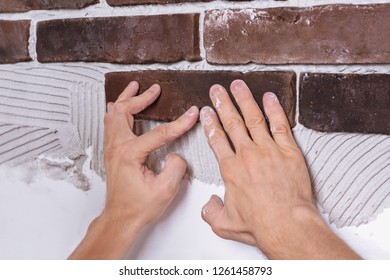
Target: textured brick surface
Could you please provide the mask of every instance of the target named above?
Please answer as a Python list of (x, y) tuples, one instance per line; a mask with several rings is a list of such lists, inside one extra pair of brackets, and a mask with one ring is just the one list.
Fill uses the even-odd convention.
[(175, 3), (194, 2), (209, 2), (214, 0), (107, 0), (107, 3), (112, 6), (122, 6), (129, 5), (148, 4), (164, 4)]
[(232, 81), (236, 79), (243, 79), (248, 85), (254, 95), (261, 108), (262, 106), (262, 96), (267, 91), (272, 91), (279, 97), (282, 105), (286, 111), (291, 125), (294, 126), (295, 103), (295, 72), (252, 72), (244, 74), (239, 72), (217, 71), (185, 71), (181, 72), (175, 71), (142, 71), (138, 72), (119, 72), (106, 74), (106, 102), (115, 101), (120, 94), (130, 81), (134, 80), (139, 82), (141, 87), (140, 92), (142, 92), (155, 83), (161, 84), (162, 93), (158, 100), (152, 106), (140, 113), (137, 117), (143, 119), (170, 121), (175, 119), (185, 112), (190, 106), (195, 105), (201, 108), (206, 105), (212, 106), (209, 96), (209, 90), (212, 85), (217, 83), (222, 85), (228, 89)]
[[(107, 3), (112, 6), (121, 6), (130, 5), (149, 4), (166, 4), (175, 3), (194, 2), (210, 2), (214, 0), (107, 0)], [(253, 1), (251, 0), (230, 0), (230, 2), (249, 1)]]
[(199, 14), (177, 14), (173, 15), (141, 16), (131, 17), (90, 18), (57, 20), (40, 22), (37, 27), (37, 53), (39, 62), (56, 62), (79, 61), (125, 63), (175, 62), (182, 60), (199, 60), (199, 36), (198, 32)]
[(381, 74), (363, 75), (351, 74), (347, 75), (337, 74), (302, 74), (300, 78), (300, 116), (299, 121), (307, 127), (320, 131), (373, 133), (390, 134), (390, 75)]
[(0, 20), (0, 63), (12, 63), (31, 60), (28, 49), (29, 31), (30, 25), (30, 21), (26, 20), (20, 21), (12, 21)]
[(208, 62), (219, 64), (236, 64), (252, 62), (267, 64), (344, 64), (367, 63), (390, 63), (390, 4), (383, 4), (379, 5), (339, 5), (319, 6), (304, 8), (294, 8), (288, 7), (259, 10), (248, 9), (244, 10), (211, 10), (206, 13), (204, 38), (207, 57)]
[(28, 0), (0, 0), (0, 12), (24, 12), (32, 10), (47, 9), (77, 9), (85, 7), (94, 4), (99, 3), (99, 0), (73, 0), (69, 1), (63, 0), (32, 0), (34, 1)]

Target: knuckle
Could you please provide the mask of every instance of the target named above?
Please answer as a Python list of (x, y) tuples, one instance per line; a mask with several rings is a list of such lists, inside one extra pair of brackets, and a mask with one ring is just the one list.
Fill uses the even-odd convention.
[(215, 222), (215, 223), (211, 225), (211, 228), (214, 233), (218, 236), (224, 239), (226, 239), (228, 238), (227, 233), (225, 228), (221, 223)]
[(232, 117), (226, 120), (224, 124), (224, 127), (226, 131), (232, 131), (236, 129), (243, 124), (242, 118)]
[(260, 116), (253, 117), (246, 120), (245, 119), (245, 123), (248, 129), (252, 129), (257, 128), (263, 126), (265, 122), (265, 118), (263, 116), (259, 115)]
[(210, 147), (214, 146), (218, 143), (219, 143), (222, 137), (221, 132), (219, 130), (215, 129), (211, 129), (208, 135), (207, 140)]
[(278, 134), (289, 134), (290, 132), (290, 127), (287, 125), (283, 123), (278, 123), (274, 124), (271, 124), (270, 130), (273, 135)]
[(111, 117), (109, 113), (106, 113), (104, 117), (104, 123), (105, 125), (109, 125), (111, 122)]
[(223, 229), (221, 225), (218, 223), (213, 223), (215, 224), (211, 225), (212, 231), (217, 235), (222, 237), (223, 233)]
[(167, 124), (162, 124), (156, 128), (156, 133), (159, 137), (163, 139), (167, 139), (169, 134), (169, 125)]
[(126, 102), (116, 102), (114, 105), (115, 110), (118, 112), (123, 113), (127, 113), (128, 111), (128, 103)]

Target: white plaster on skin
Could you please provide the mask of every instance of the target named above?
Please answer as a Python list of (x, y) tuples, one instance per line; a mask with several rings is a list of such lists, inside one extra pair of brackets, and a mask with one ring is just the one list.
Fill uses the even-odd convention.
[(208, 135), (208, 138), (212, 138), (215, 134), (216, 130), (214, 128), (212, 129), (211, 129)]
[(216, 98), (216, 101), (215, 108), (219, 111), (222, 109), (220, 108), (222, 104), (221, 100), (217, 97)]

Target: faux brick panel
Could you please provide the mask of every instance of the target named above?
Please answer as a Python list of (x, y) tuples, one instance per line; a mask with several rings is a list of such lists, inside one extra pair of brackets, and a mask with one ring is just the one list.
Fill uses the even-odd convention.
[(35, 1), (27, 0), (0, 0), (0, 12), (26, 12), (31, 10), (48, 9), (78, 9), (83, 8), (90, 5), (99, 3), (99, 0), (73, 0), (69, 1), (63, 0), (33, 0)]
[(105, 75), (106, 80), (105, 85), (107, 102), (114, 102), (130, 81), (134, 80), (139, 82), (141, 87), (139, 92), (142, 92), (155, 83), (160, 84), (162, 91), (161, 95), (156, 102), (138, 115), (137, 118), (142, 119), (166, 121), (170, 121), (175, 119), (185, 112), (190, 106), (195, 105), (201, 108), (207, 105), (212, 106), (209, 96), (209, 90), (212, 85), (218, 83), (229, 89), (231, 82), (236, 79), (242, 79), (247, 83), (260, 107), (262, 108), (262, 96), (267, 91), (273, 91), (279, 98), (281, 103), (285, 110), (290, 122), (291, 126), (295, 125), (294, 119), (295, 109), (295, 72), (253, 72), (247, 73), (224, 71), (185, 71), (181, 72), (175, 71), (141, 71), (139, 72), (123, 72), (109, 73)]
[(149, 4), (166, 4), (175, 3), (194, 2), (209, 2), (213, 0), (107, 0), (107, 3), (112, 6), (123, 6), (130, 5)]
[(299, 121), (305, 126), (319, 131), (332, 132), (348, 132), (369, 133), (390, 134), (390, 75), (382, 74), (363, 75), (349, 74), (302, 74), (300, 78), (300, 116)]
[(131, 17), (91, 18), (57, 20), (40, 22), (37, 27), (37, 53), (39, 62), (61, 62), (78, 61), (124, 63), (146, 63), (159, 62), (164, 63), (185, 60), (193, 61), (200, 59), (199, 48), (199, 36), (198, 32), (199, 14), (177, 14), (173, 15), (143, 16)]
[(210, 63), (221, 64), (237, 64), (253, 62), (264, 64), (337, 64), (390, 63), (390, 4), (383, 4), (379, 5), (340, 5), (318, 6), (306, 8), (287, 7), (258, 10), (251, 9), (241, 10), (212, 10), (207, 12), (205, 18), (205, 33), (204, 37), (207, 59)]
[(28, 49), (29, 31), (30, 25), (30, 21), (26, 20), (18, 21), (14, 21), (0, 20), (0, 63), (13, 63), (31, 60)]

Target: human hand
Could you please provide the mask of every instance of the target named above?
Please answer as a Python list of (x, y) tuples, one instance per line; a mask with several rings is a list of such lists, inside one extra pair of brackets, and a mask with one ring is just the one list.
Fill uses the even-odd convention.
[(155, 150), (179, 137), (193, 127), (198, 118), (199, 111), (197, 107), (193, 106), (182, 116), (176, 121), (162, 125), (138, 137), (133, 133), (134, 115), (143, 110), (157, 99), (160, 93), (159, 85), (154, 85), (141, 95), (135, 96), (140, 88), (137, 82), (132, 82), (118, 98), (117, 102), (108, 104), (108, 112), (105, 117), (105, 162), (107, 178), (107, 189), (105, 214), (130, 222), (135, 226), (140, 228), (158, 218), (164, 211), (170, 203), (178, 190), (179, 184), (185, 173), (187, 164), (181, 157), (175, 154), (168, 155), (164, 168), (160, 174), (156, 174), (148, 168), (145, 164), (148, 155)]
[(69, 259), (120, 259), (124, 257), (141, 229), (147, 224), (152, 222), (162, 215), (178, 191), (179, 184), (186, 171), (187, 163), (179, 156), (173, 153), (167, 157), (164, 169), (159, 175), (148, 169), (145, 162), (148, 155), (165, 144), (174, 140), (193, 127), (198, 118), (199, 112), (198, 108), (193, 105), (185, 114), (175, 121), (160, 126), (138, 137), (133, 133), (134, 115), (143, 110), (157, 99), (160, 93), (160, 85), (154, 85), (146, 91), (140, 95), (136, 96), (139, 86), (137, 82), (131, 82), (114, 103), (109, 103), (107, 107), (108, 111), (104, 119), (105, 127), (105, 161), (107, 190), (105, 207), (101, 215), (92, 222), (84, 239), (71, 255)]
[[(272, 93), (265, 93), (263, 97), (264, 109), (270, 124), (270, 132), (264, 117), (244, 81), (236, 80), (231, 85), (231, 91), (242, 113), (243, 118), (238, 113), (225, 89), (219, 85), (214, 85), (210, 90), (210, 97), (218, 115), (209, 106), (201, 109), (201, 121), (210, 146), (216, 156), (225, 185), (225, 193), (224, 202), (214, 194), (202, 210), (202, 216), (216, 234), (221, 237), (257, 246), (270, 258), (359, 258), (348, 247), (329, 230), (320, 217), (313, 203), (310, 177), (302, 154), (294, 139), (286, 116), (276, 96)], [(331, 254), (326, 254), (332, 247), (326, 248), (330, 242), (338, 248)], [(229, 144), (229, 138), (233, 146)]]

